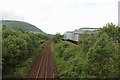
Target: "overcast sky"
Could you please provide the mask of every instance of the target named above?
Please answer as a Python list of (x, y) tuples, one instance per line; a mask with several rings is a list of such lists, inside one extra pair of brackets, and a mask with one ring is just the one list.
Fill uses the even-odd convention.
[(107, 23), (110, 22), (117, 24), (118, 24), (118, 1), (120, 0), (0, 0), (0, 19), (8, 19), (24, 21), (32, 24), (36, 26), (42, 30), (47, 33), (54, 34), (58, 32), (62, 34), (67, 31), (73, 31), (74, 29), (78, 29), (84, 27), (101, 27)]

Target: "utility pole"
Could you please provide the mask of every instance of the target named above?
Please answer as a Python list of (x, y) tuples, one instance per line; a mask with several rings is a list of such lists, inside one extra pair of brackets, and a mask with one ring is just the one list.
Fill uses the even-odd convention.
[(120, 26), (120, 0), (118, 3), (118, 26)]

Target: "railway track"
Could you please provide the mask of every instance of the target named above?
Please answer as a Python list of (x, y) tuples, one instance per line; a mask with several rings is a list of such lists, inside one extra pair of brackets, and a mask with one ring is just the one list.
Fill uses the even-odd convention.
[(32, 66), (27, 76), (27, 78), (34, 80), (45, 79), (45, 80), (51, 78), (53, 79), (54, 78), (54, 74), (52, 60), (51, 51), (51, 47), (50, 43), (46, 43), (44, 46), (44, 49), (42, 51), (42, 55), (38, 56), (38, 58), (34, 61)]

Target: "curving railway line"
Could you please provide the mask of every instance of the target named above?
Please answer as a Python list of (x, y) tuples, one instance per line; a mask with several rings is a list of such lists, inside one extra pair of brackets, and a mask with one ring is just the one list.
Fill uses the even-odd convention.
[(34, 80), (43, 79), (54, 78), (54, 74), (52, 61), (51, 50), (51, 46), (50, 41), (48, 44), (47, 42), (44, 46), (44, 49), (42, 51), (42, 55), (38, 56), (38, 58), (34, 61), (30, 70), (27, 76), (27, 78), (29, 78), (33, 80), (34, 78)]

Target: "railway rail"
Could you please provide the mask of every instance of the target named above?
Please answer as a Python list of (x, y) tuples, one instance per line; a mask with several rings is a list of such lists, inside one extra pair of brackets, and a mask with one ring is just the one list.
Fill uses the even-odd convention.
[(34, 61), (30, 70), (27, 76), (27, 78), (29, 78), (33, 80), (45, 79), (52, 78), (53, 80), (54, 76), (54, 73), (52, 61), (51, 50), (51, 46), (50, 41), (49, 43), (47, 43), (44, 45), (44, 49), (42, 51), (42, 55), (38, 56), (38, 58)]

